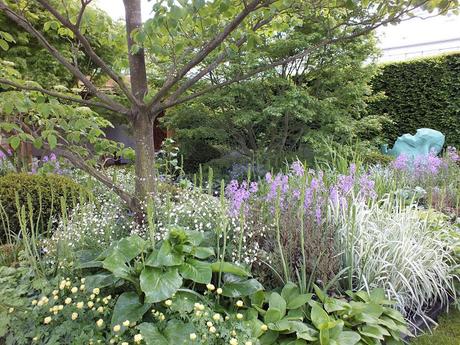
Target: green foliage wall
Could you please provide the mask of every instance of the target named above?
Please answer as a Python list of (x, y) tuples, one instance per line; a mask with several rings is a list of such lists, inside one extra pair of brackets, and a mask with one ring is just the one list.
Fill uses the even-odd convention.
[(460, 53), (453, 54), (404, 62), (388, 64), (383, 66), (380, 74), (373, 79), (373, 87), (375, 92), (384, 92), (386, 97), (375, 102), (371, 106), (373, 114), (386, 114), (393, 120), (393, 124), (387, 124), (384, 129), (385, 135), (389, 140), (394, 140), (399, 136), (405, 133), (410, 133), (414, 134), (417, 128), (427, 127), (442, 131), (446, 136), (446, 144), (460, 147)]

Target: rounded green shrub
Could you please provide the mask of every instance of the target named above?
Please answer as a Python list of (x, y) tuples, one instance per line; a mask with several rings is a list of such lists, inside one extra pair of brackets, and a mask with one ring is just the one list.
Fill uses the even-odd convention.
[(42, 174), (13, 173), (0, 177), (0, 242), (6, 241), (8, 234), (12, 235), (20, 233), (20, 221), (18, 214), (20, 209), (24, 209), (28, 227), (30, 227), (32, 218), (34, 230), (45, 231), (50, 230), (63, 214), (67, 213), (73, 206), (83, 198), (87, 198), (89, 194), (86, 190), (69, 178), (64, 176), (53, 174)]

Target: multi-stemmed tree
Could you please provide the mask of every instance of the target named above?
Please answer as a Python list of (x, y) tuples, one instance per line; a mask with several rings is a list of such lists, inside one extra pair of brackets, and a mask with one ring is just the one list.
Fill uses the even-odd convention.
[[(38, 125), (32, 129), (9, 127), (11, 131), (22, 131), (19, 140), (35, 142), (45, 134), (47, 145), (115, 190), (132, 208), (139, 209), (140, 205), (155, 192), (154, 151), (154, 122), (157, 116), (168, 109), (239, 81), (255, 78), (262, 72), (296, 62), (300, 63), (310, 54), (330, 45), (341, 44), (367, 34), (380, 26), (406, 19), (423, 9), (443, 14), (458, 5), (458, 0), (358, 0), (181, 0), (155, 1), (152, 7), (152, 17), (142, 23), (141, 0), (123, 0), (125, 6), (127, 62), (129, 67), (129, 84), (123, 76), (123, 70), (106, 63), (96, 52), (93, 41), (87, 37), (86, 11), (92, 0), (81, 0), (79, 6), (66, 6), (64, 2), (53, 0), (0, 0), (0, 11), (38, 41), (49, 54), (81, 83), (93, 98), (83, 97), (55, 90), (46, 89), (37, 84), (23, 82), (0, 75), (0, 83), (5, 87), (33, 92), (33, 99), (52, 105), (43, 107), (48, 126)], [(91, 165), (75, 145), (69, 145), (69, 141), (77, 141), (88, 135), (93, 146), (100, 140), (99, 128), (91, 123), (92, 119), (88, 112), (82, 117), (86, 121), (72, 122), (79, 127), (80, 134), (54, 120), (58, 115), (56, 98), (65, 104), (73, 103), (105, 109), (125, 116), (132, 125), (135, 141), (136, 182), (134, 195), (129, 194), (121, 188), (113, 185), (110, 179)], [(105, 75), (116, 83), (122, 98), (105, 93), (65, 52), (53, 45), (45, 31), (54, 25), (78, 49), (78, 53), (84, 53)], [(309, 40), (296, 42), (296, 46), (280, 55), (266, 53), (286, 38), (293, 29), (299, 26), (314, 33), (319, 26), (326, 35), (310, 36)], [(33, 25), (30, 5), (39, 6), (54, 17), (53, 23), (38, 27)], [(0, 40), (13, 42), (14, 38), (4, 28)], [(70, 139), (64, 135), (69, 131), (74, 134)], [(34, 118), (40, 117), (40, 111), (34, 111)], [(81, 108), (77, 114), (87, 111)]]

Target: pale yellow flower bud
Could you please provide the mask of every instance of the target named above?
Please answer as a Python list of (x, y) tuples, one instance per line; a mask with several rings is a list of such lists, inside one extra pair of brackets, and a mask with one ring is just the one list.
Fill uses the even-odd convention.
[(134, 342), (136, 343), (140, 343), (143, 339), (142, 335), (140, 334), (136, 334), (134, 337)]
[(78, 313), (74, 312), (73, 314), (72, 312), (71, 318), (72, 320), (76, 320), (78, 317)]
[(115, 332), (119, 332), (121, 330), (121, 326), (120, 325), (116, 325), (113, 327), (113, 331)]
[(47, 317), (45, 317), (44, 322), (44, 324), (49, 324), (52, 320), (53, 319), (49, 316)]
[(96, 324), (98, 327), (102, 327), (104, 323), (105, 322), (101, 319), (99, 319), (96, 323)]
[(244, 304), (242, 300), (238, 300), (236, 303), (236, 306), (239, 307), (243, 307)]
[(243, 319), (243, 314), (239, 313), (236, 315), (236, 318), (240, 320)]
[(189, 336), (190, 340), (196, 340), (197, 339), (197, 335), (195, 333), (191, 333)]
[(216, 293), (220, 295), (221, 294), (223, 293), (223, 290), (220, 288), (219, 287), (216, 291)]

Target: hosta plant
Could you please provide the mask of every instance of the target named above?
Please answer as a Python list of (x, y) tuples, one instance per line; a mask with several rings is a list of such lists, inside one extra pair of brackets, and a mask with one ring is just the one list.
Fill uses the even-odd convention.
[(264, 323), (261, 327), (265, 328), (266, 332), (259, 337), (261, 345), (278, 344), (287, 344), (298, 345), (307, 344), (330, 345), (381, 344), (383, 342), (387, 344), (403, 344), (401, 336), (409, 333), (405, 325), (405, 321), (401, 314), (390, 306), (394, 303), (385, 298), (384, 291), (380, 289), (373, 290), (369, 293), (364, 292), (348, 293), (348, 298), (336, 298), (328, 296), (315, 286), (316, 294), (301, 294), (297, 286), (289, 282), (280, 293), (275, 292), (267, 293), (260, 292), (252, 296), (252, 308), (257, 310)]

